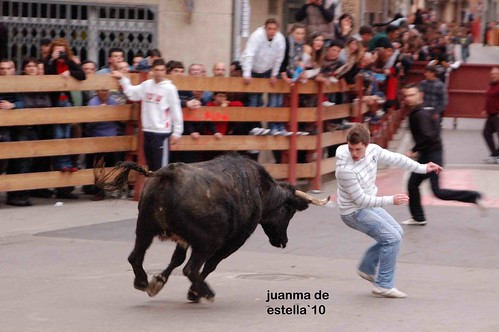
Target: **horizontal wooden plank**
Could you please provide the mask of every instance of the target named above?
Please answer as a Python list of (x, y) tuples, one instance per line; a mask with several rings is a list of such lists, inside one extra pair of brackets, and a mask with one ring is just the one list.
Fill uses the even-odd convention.
[(352, 112), (352, 104), (339, 104), (341, 105), (336, 105), (327, 107), (323, 107), (323, 120), (341, 119), (343, 118), (350, 117)]
[(322, 140), (322, 147), (326, 147), (334, 145), (342, 144), (346, 143), (346, 137), (348, 130), (335, 130), (335, 131), (323, 133)]
[[(30, 75), (0, 76), (0, 93), (9, 92), (39, 92), (62, 91), (79, 91), (109, 89), (119, 89), (119, 84), (117, 80), (107, 74), (95, 74), (87, 76), (86, 80), (79, 81), (71, 77), (65, 78), (59, 75), (29, 76)], [(259, 92), (280, 93), (290, 93), (291, 87), (282, 80), (278, 80), (276, 84), (271, 87), (269, 79), (252, 79), (251, 84), (245, 85), (242, 78), (218, 77), (203, 77), (181, 76), (167, 76), (176, 86), (178, 90), (199, 91), (215, 91), (255, 93)], [(297, 83), (299, 93), (310, 94), (318, 93), (318, 83), (310, 79), (306, 84)], [(355, 86), (348, 85), (341, 81), (338, 83), (332, 84), (324, 88), (324, 93), (355, 90)], [(141, 77), (140, 73), (129, 74), (133, 84), (139, 84)]]
[(6, 142), (0, 143), (0, 159), (5, 159), (49, 156), (94, 153), (117, 151), (133, 151), (137, 149), (137, 140), (136, 136), (118, 136), (114, 137), (101, 137), (83, 138), (61, 139), (16, 142)]
[(328, 158), (321, 160), (321, 175), (328, 174), (336, 171), (336, 157), (330, 157), (332, 158)]
[[(288, 173), (289, 164), (263, 164), (263, 165), (273, 178), (278, 179), (287, 179)], [(315, 170), (316, 168), (315, 163), (301, 163), (297, 165), (296, 172), (298, 178), (313, 178), (315, 175)]]
[[(21, 174), (8, 174), (0, 175), (0, 192), (35, 189), (52, 188), (87, 185), (94, 184), (94, 169), (85, 169), (72, 173), (56, 171)], [(129, 181), (134, 181), (137, 176), (136, 172), (132, 171), (129, 176)], [(113, 168), (105, 168), (107, 174)]]
[(47, 124), (82, 123), (112, 121), (121, 121), (138, 120), (138, 104), (125, 104), (127, 105), (105, 106), (75, 107), (57, 108), (26, 109), (0, 110), (0, 126), (42, 125)]

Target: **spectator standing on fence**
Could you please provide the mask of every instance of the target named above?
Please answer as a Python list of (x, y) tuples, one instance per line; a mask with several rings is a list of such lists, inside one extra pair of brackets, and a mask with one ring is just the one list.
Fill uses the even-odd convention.
[[(109, 137), (118, 136), (120, 128), (119, 123), (112, 121), (105, 122), (86, 123), (84, 132), (86, 137)], [(85, 159), (86, 169), (94, 168), (94, 166), (99, 160), (103, 160), (106, 166), (112, 167), (119, 161), (123, 159), (123, 152), (110, 152), (106, 153), (102, 153), (86, 154)], [(119, 105), (109, 91), (110, 90), (98, 90), (95, 97), (94, 97), (88, 102), (88, 106)], [(92, 200), (96, 201), (106, 199), (105, 191), (95, 186), (85, 188), (86, 192), (93, 194)]]
[(473, 42), (473, 37), (471, 31), (471, 29), (465, 28), (463, 32), (461, 32), (458, 38), (459, 38), (459, 43), (461, 47), (461, 58), (464, 63), (467, 63), (467, 59), (469, 58), (470, 54), (470, 46)]
[[(80, 65), (73, 61), (73, 54), (66, 40), (62, 38), (54, 40), (51, 44), (50, 55), (46, 60), (44, 66), (46, 75), (59, 75), (67, 79), (72, 77), (78, 80), (85, 80), (86, 77)], [(56, 92), (51, 93), (52, 105), (56, 107), (72, 107), (72, 102), (70, 92)], [(55, 169), (65, 172), (75, 172), (79, 169), (72, 164), (70, 156), (66, 155), (64, 156), (59, 156), (55, 158)], [(54, 139), (63, 139), (70, 138), (70, 124), (57, 124), (53, 126), (54, 132)]]
[[(45, 137), (39, 135), (39, 130), (46, 126), (16, 126), (12, 128), (12, 141), (31, 141), (40, 139)], [(32, 92), (22, 94), (22, 99), (24, 103), (24, 108), (42, 108), (51, 107), (51, 100), (49, 94), (44, 92)], [(8, 174), (22, 174), (34, 172), (34, 158), (21, 158), (10, 160), (9, 165)], [(12, 191), (7, 193), (7, 204), (17, 206), (31, 206), (30, 195), (30, 191), (26, 190), (20, 191)], [(29, 58), (23, 62), (22, 69), (23, 75), (38, 76), (38, 71), (37, 60), (34, 58)], [(46, 189), (44, 190), (40, 189), (34, 192), (37, 194), (45, 194), (45, 196), (41, 195), (34, 196), (50, 197), (53, 193)], [(44, 157), (37, 160), (46, 166), (48, 165), (42, 162), (48, 159)], [(47, 168), (42, 171), (47, 171)]]
[[(274, 86), (277, 81), (281, 64), (283, 60), (286, 46), (285, 42), (285, 38), (279, 30), (279, 23), (274, 18), (270, 18), (265, 21), (264, 26), (256, 29), (250, 36), (247, 42), (246, 47), (241, 57), (243, 72), (243, 78), (244, 84), (250, 84), (252, 78), (269, 78), (270, 85)], [(263, 106), (262, 93), (251, 93), (249, 96), (248, 107), (259, 107)], [(282, 105), (282, 94), (268, 94), (268, 107), (278, 107)], [(258, 128), (258, 132), (255, 131), (254, 134), (264, 135), (269, 133), (271, 129)]]
[[(91, 60), (86, 60), (84, 61), (83, 61), (81, 66), (86, 76), (96, 74), (97, 70), (97, 66), (95, 62)], [(82, 93), (83, 105), (87, 105), (89, 100), (96, 96), (97, 94), (95, 90), (90, 90), (88, 91), (82, 91)]]
[[(3, 110), (24, 108), (24, 103), (20, 95), (16, 93), (0, 93), (0, 109)], [(15, 65), (13, 61), (6, 59), (2, 59), (0, 62), (0, 76), (14, 76), (16, 72)], [(0, 142), (7, 142), (11, 140), (11, 128), (2, 126), (0, 129)], [(7, 170), (8, 162), (7, 160), (0, 160), (0, 174), (3, 174)]]
[(487, 117), (483, 131), (483, 136), (490, 152), (490, 157), (485, 160), (486, 163), (493, 164), (499, 164), (499, 143), (495, 144), (495, 135), (499, 140), (499, 71), (499, 67), (493, 67), (490, 72), (491, 81), (488, 89), (486, 93), (486, 97), (485, 108), (483, 112)]
[(345, 13), (340, 16), (339, 20), (335, 23), (334, 28), (334, 40), (340, 43), (341, 44), (345, 45), (347, 41), (351, 36), (353, 32), (354, 23), (353, 22), (353, 16), (347, 13)]
[(307, 28), (307, 32), (309, 36), (315, 33), (319, 33), (323, 35), (325, 39), (325, 43), (328, 45), (334, 38), (334, 31), (335, 27), (334, 23), (335, 7), (336, 6), (333, 0), (306, 0), (304, 5), (296, 12), (295, 17), (297, 22), (303, 22)]
[(423, 107), (430, 107), (433, 112), (433, 117), (437, 130), (440, 131), (443, 115), (448, 102), (447, 90), (445, 85), (437, 76), (439, 70), (435, 60), (433, 60), (426, 66), (424, 74), (426, 80), (420, 81), (420, 88), (423, 93)]
[(42, 62), (50, 55), (50, 48), (51, 40), (46, 38), (44, 38), (40, 40), (40, 58)]
[(152, 66), (152, 79), (145, 81), (138, 85), (132, 85), (129, 78), (123, 73), (119, 71), (114, 71), (110, 74), (119, 80), (120, 84), (128, 98), (133, 101), (141, 101), (142, 110), (141, 115), (142, 128), (144, 132), (144, 152), (148, 166), (151, 171), (155, 171), (168, 164), (169, 144), (175, 145), (183, 133), (183, 117), (178, 93), (177, 89), (170, 80), (166, 80), (166, 65), (163, 59), (156, 59)]
[[(439, 129), (435, 127), (435, 121), (430, 110), (427, 108), (423, 107), (423, 95), (417, 85), (411, 84), (404, 88), (403, 92), (405, 105), (410, 109), (409, 120), (410, 128), (415, 144), (411, 150), (406, 153), (407, 157), (416, 158), (419, 163), (427, 163), (431, 161), (443, 166), (443, 146)], [(484, 206), (482, 200), (482, 196), (478, 191), (462, 190), (452, 190), (440, 188), (438, 173), (424, 174), (412, 173), (408, 181), (409, 203), (410, 211), (412, 218), (401, 223), (407, 225), (426, 225), (426, 218), (422, 206), (419, 187), (423, 181), (429, 178), (434, 195), (441, 200), (452, 200), (476, 204), (482, 213), (484, 212)]]
[(441, 167), (435, 163), (420, 164), (400, 154), (388, 151), (375, 144), (370, 144), (370, 131), (361, 125), (356, 125), (350, 129), (347, 135), (347, 144), (339, 147), (336, 153), (336, 175), (338, 186), (337, 201), (341, 218), (346, 225), (363, 233), (376, 240), (375, 244), (367, 250), (358, 268), (358, 273), (360, 277), (374, 284), (373, 293), (378, 296), (390, 298), (403, 298), (408, 296), (394, 287), (396, 261), (400, 248), (403, 235), (403, 230), (393, 217), (386, 212), (382, 207), (388, 205), (396, 205), (407, 204), (409, 197), (402, 193), (391, 196), (377, 196), (378, 189), (375, 184), (378, 161), (422, 174), (442, 171)]

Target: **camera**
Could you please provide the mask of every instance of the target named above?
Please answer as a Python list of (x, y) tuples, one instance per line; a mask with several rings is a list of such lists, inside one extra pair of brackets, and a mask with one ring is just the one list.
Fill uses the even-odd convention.
[(59, 59), (67, 59), (67, 54), (66, 52), (62, 52), (62, 50), (59, 54)]

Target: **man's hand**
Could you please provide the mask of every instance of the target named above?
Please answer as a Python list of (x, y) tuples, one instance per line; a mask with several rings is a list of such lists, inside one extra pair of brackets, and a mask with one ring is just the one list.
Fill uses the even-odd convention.
[(407, 157), (415, 159), (418, 155), (418, 153), (411, 150), (407, 151), (405, 154)]
[(13, 109), (15, 106), (15, 104), (10, 102), (6, 100), (1, 100), (0, 103), (0, 109)]
[(273, 76), (270, 78), (270, 85), (273, 86), (277, 83), (277, 77)]
[(393, 197), (394, 205), (398, 205), (407, 204), (409, 200), (409, 199), (408, 195), (404, 194), (395, 194)]
[(243, 77), (243, 82), (245, 85), (249, 85), (251, 82), (251, 77)]
[(180, 137), (179, 136), (171, 135), (169, 139), (169, 141), (171, 145), (175, 145), (180, 139)]
[(224, 135), (222, 133), (218, 132), (214, 134), (214, 137), (217, 139), (221, 139)]
[(192, 110), (199, 109), (201, 106), (201, 102), (199, 100), (195, 99), (192, 99), (186, 102), (186, 106), (190, 109), (194, 109)]
[(110, 74), (113, 78), (120, 79), (124, 77), (124, 74), (120, 71), (112, 71)]
[(199, 132), (194, 132), (190, 134), (191, 138), (195, 139), (196, 140), (201, 136)]
[(443, 167), (435, 163), (431, 162), (430, 162), (426, 164), (426, 169), (427, 173), (436, 172), (434, 173), (439, 174), (443, 169)]

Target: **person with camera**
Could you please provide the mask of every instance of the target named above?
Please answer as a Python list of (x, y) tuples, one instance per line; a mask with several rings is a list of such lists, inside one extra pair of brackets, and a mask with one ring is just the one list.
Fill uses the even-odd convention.
[[(80, 65), (75, 61), (73, 53), (69, 46), (67, 40), (63, 38), (53, 40), (51, 44), (49, 55), (45, 60), (44, 65), (46, 75), (59, 75), (66, 79), (72, 77), (78, 80), (85, 80), (86, 76)], [(64, 91), (62, 92), (54, 92), (50, 93), (52, 105), (54, 107), (70, 107), (73, 105), (70, 92)], [(74, 172), (78, 171), (78, 167), (72, 163), (70, 155), (56, 156), (55, 159), (54, 169), (64, 172)], [(53, 126), (53, 138), (58, 139), (63, 139), (70, 138), (70, 124), (57, 124)], [(62, 198), (75, 199), (78, 197), (71, 193), (72, 188), (57, 188), (56, 198)]]

